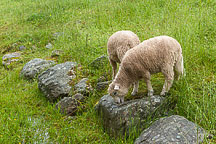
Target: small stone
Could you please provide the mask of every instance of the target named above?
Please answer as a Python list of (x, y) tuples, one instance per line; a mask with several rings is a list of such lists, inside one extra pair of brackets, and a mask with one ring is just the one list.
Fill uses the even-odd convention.
[(19, 52), (15, 52), (13, 53), (7, 54), (2, 57), (2, 63), (4, 66), (8, 66), (9, 65), (13, 62), (14, 62), (18, 61), (21, 55)]
[(56, 109), (60, 109), (60, 112), (63, 114), (70, 115), (70, 116), (75, 114), (78, 109), (78, 107), (80, 104), (79, 102), (71, 97), (65, 97), (59, 101), (56, 105)]
[(22, 51), (26, 49), (26, 47), (22, 45), (22, 46), (19, 47), (19, 50)]
[(53, 37), (57, 38), (62, 35), (64, 35), (64, 32), (57, 32), (53, 34)]
[(74, 87), (75, 92), (80, 93), (86, 96), (89, 95), (89, 94), (92, 90), (92, 88), (90, 84), (87, 82), (89, 81), (88, 78), (84, 78), (78, 82)]
[(52, 48), (52, 44), (50, 43), (49, 42), (46, 46), (46, 48), (51, 49)]
[(109, 83), (111, 83), (111, 81), (107, 81), (105, 82), (101, 82), (97, 83), (96, 89), (97, 91), (101, 91), (108, 87)]
[(52, 51), (51, 57), (60, 56), (61, 53), (62, 55), (63, 51), (61, 50), (56, 50)]
[(76, 94), (72, 96), (72, 98), (78, 100), (79, 101), (83, 101), (84, 97), (82, 94), (78, 93), (76, 93)]
[(108, 61), (108, 57), (104, 55), (100, 57), (99, 57), (90, 63), (89, 66), (95, 68), (95, 69), (99, 68), (103, 68), (103, 66), (109, 63)]

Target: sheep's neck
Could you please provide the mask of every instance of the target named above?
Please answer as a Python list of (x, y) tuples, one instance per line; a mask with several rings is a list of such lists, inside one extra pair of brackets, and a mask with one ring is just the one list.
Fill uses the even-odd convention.
[(130, 76), (128, 75), (123, 71), (120, 69), (120, 70), (117, 74), (116, 79), (115, 77), (115, 82), (120, 84), (126, 88), (129, 88), (130, 86), (133, 82), (131, 78), (132, 77), (128, 77)]

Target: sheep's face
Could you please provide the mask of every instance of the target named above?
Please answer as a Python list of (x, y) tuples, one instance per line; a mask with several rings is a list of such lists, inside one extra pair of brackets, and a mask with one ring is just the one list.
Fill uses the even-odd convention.
[(110, 84), (109, 89), (108, 87), (108, 92), (113, 98), (116, 103), (123, 103), (124, 101), (124, 96), (128, 93), (128, 89), (123, 87), (124, 86), (122, 86), (118, 84), (112, 84), (114, 83)]

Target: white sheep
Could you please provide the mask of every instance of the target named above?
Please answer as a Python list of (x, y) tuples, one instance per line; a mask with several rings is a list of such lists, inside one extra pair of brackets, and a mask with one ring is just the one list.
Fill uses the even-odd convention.
[[(115, 102), (120, 103), (124, 102), (124, 97), (128, 92), (129, 87), (130, 88), (131, 84), (141, 79), (144, 79), (146, 83), (148, 91), (148, 96), (152, 96), (154, 92), (150, 80), (151, 74), (162, 72), (165, 77), (165, 82), (162, 91), (159, 95), (165, 95), (169, 90), (172, 85), (174, 77), (174, 68), (177, 75), (178, 80), (182, 74), (183, 75), (184, 66), (183, 65), (183, 61), (182, 50), (180, 44), (175, 39), (168, 36), (158, 36), (144, 41), (132, 49), (128, 50), (123, 58), (118, 72), (115, 78), (109, 86), (108, 93), (114, 98)], [(135, 87), (138, 88), (138, 86)], [(139, 90), (134, 90), (137, 91)]]
[[(123, 57), (128, 50), (136, 46), (140, 43), (139, 37), (134, 33), (131, 31), (117, 31), (119, 32), (115, 32), (113, 35), (112, 34), (108, 40), (107, 45), (107, 51), (110, 63), (111, 64), (113, 73), (112, 78), (114, 79), (116, 75), (117, 71), (117, 63), (121, 63)], [(134, 85), (134, 90), (136, 90), (139, 88), (135, 87), (139, 85), (136, 81)], [(137, 92), (135, 91), (133, 91), (132, 94), (133, 95)]]

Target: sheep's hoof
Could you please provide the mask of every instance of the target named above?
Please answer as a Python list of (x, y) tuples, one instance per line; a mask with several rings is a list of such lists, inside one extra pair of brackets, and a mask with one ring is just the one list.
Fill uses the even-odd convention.
[(153, 96), (154, 91), (152, 90), (148, 92), (148, 96)]

